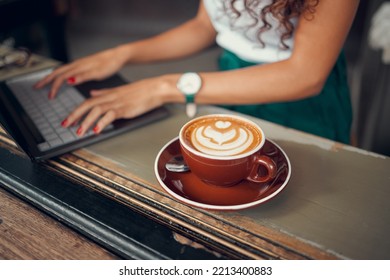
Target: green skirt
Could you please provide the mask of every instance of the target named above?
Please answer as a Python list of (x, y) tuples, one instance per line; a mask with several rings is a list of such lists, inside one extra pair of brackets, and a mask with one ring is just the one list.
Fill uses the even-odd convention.
[[(352, 109), (347, 78), (345, 57), (342, 53), (339, 57), (328, 78), (324, 87), (319, 95), (301, 100), (297, 101), (265, 104), (245, 105), (228, 105), (223, 107), (235, 111), (253, 116), (296, 129), (344, 143), (350, 143), (350, 133), (352, 121)], [(219, 60), (219, 66), (221, 70), (231, 70), (255, 65), (256, 64), (243, 61), (231, 52), (224, 51)]]

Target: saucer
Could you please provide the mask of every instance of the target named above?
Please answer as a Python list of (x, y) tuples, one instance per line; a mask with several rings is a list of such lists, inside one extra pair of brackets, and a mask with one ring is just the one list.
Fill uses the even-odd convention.
[(233, 186), (225, 187), (208, 184), (202, 181), (188, 170), (188, 172), (178, 173), (169, 171), (165, 168), (165, 164), (173, 157), (181, 154), (180, 145), (178, 137), (168, 142), (160, 151), (157, 156), (155, 162), (155, 174), (160, 184), (166, 192), (178, 200), (186, 204), (204, 209), (215, 210), (236, 210), (248, 208), (258, 205), (267, 201), (279, 194), (286, 187), (291, 175), (291, 164), (285, 152), (276, 144), (270, 140), (266, 140), (265, 144), (261, 150), (263, 154), (267, 155), (275, 161), (278, 170), (275, 178), (267, 183), (256, 183), (244, 180)]

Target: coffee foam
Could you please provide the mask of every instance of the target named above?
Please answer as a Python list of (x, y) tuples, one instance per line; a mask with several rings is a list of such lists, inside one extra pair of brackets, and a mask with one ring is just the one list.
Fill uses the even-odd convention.
[(201, 119), (189, 126), (186, 130), (186, 137), (185, 137), (191, 146), (202, 153), (214, 156), (231, 156), (243, 154), (255, 148), (261, 141), (261, 134), (258, 129), (246, 122), (232, 118), (219, 116), (217, 117)]

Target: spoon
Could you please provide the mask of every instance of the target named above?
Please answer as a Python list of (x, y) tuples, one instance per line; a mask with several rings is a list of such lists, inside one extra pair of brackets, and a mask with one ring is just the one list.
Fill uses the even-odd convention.
[(175, 172), (186, 172), (190, 170), (190, 169), (186, 163), (181, 155), (177, 155), (177, 156), (172, 157), (166, 164), (165, 166), (168, 171)]

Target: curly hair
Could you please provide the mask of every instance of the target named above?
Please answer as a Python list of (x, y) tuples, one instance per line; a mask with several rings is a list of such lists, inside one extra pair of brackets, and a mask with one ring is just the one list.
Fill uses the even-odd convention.
[(261, 34), (268, 30), (273, 26), (267, 21), (266, 16), (268, 14), (272, 14), (272, 16), (278, 20), (280, 24), (284, 29), (280, 39), (280, 44), (283, 49), (289, 49), (289, 46), (284, 42), (293, 36), (294, 26), (292, 19), (303, 15), (306, 17), (314, 16), (315, 8), (318, 4), (319, 0), (272, 0), (272, 2), (259, 11), (256, 9), (261, 1), (262, 0), (224, 0), (224, 9), (225, 11), (233, 22), (241, 16), (242, 12), (235, 7), (236, 1), (243, 1), (244, 7), (244, 11), (247, 12), (254, 21), (254, 23), (249, 25), (248, 29), (255, 26), (261, 21), (262, 25), (257, 32), (257, 37), (262, 47), (266, 46), (265, 45), (261, 38)]

